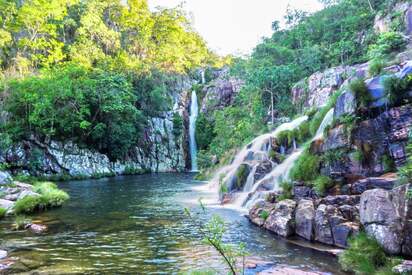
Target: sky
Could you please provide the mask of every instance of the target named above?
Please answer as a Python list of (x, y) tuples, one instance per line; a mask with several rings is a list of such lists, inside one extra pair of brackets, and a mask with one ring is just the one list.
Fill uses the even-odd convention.
[[(273, 21), (277, 20), (282, 21), (287, 9), (288, 5), (292, 7), (307, 11), (315, 11), (321, 8), (321, 4), (316, 0), (186, 0), (184, 3), (184, 9), (191, 15), (195, 28), (207, 42), (209, 46), (219, 54), (223, 55), (230, 54), (234, 54), (238, 55), (249, 54), (262, 38), (270, 36), (272, 32), (271, 27)], [(184, 1), (180, 0), (148, 0), (149, 5), (152, 10), (159, 6), (164, 7), (175, 7)]]

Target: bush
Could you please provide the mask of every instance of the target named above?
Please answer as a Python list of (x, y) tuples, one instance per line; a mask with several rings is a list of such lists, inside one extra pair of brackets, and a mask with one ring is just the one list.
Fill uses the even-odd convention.
[(14, 206), (14, 212), (17, 214), (27, 213), (31, 213), (44, 208), (44, 205), (42, 205), (42, 201), (40, 196), (27, 196), (17, 201)]
[(369, 106), (373, 101), (373, 99), (370, 93), (364, 80), (359, 78), (351, 82), (349, 86), (350, 90), (353, 92), (357, 103), (357, 107), (358, 109), (363, 108), (368, 108)]
[(386, 63), (379, 58), (375, 59), (374, 59), (371, 61), (370, 62), (368, 70), (369, 76), (373, 77), (381, 74), (383, 69), (385, 68), (386, 64)]
[(412, 87), (412, 76), (408, 76), (403, 79), (394, 76), (386, 79), (385, 79), (383, 84), (386, 97), (388, 98), (389, 104), (393, 106), (397, 106), (403, 104), (407, 102), (409, 97), (409, 93)]
[(7, 210), (8, 209), (2, 208), (0, 206), (0, 219), (6, 216)]
[(213, 121), (207, 118), (206, 117), (204, 113), (200, 113), (198, 118), (196, 122), (196, 141), (199, 149), (202, 150), (206, 150), (208, 149), (211, 142), (216, 135), (214, 132), (214, 125)]
[(283, 181), (280, 184), (281, 189), (282, 187), (282, 194), (276, 199), (279, 201), (281, 201), (287, 199), (291, 199), (293, 195), (293, 183), (292, 183), (288, 181)]
[(323, 196), (328, 189), (333, 185), (333, 183), (332, 179), (326, 176), (319, 176), (313, 183), (314, 189), (316, 193), (320, 196)]
[(292, 180), (296, 181), (300, 181), (309, 182), (313, 181), (319, 176), (320, 162), (320, 157), (312, 154), (306, 149), (299, 158), (294, 165), (290, 173), (290, 176)]
[[(339, 257), (339, 262), (342, 266), (344, 270), (354, 272), (360, 275), (371, 275), (378, 274), (383, 270), (388, 270), (393, 263), (385, 254), (383, 249), (380, 246), (377, 241), (372, 238), (368, 236), (364, 232), (360, 232), (356, 237), (349, 239), (349, 248), (342, 253)], [(392, 274), (391, 272), (386, 274)]]
[(370, 46), (368, 51), (368, 55), (371, 59), (382, 58), (383, 58), (387, 56), (393, 52), (398, 52), (402, 50), (406, 46), (406, 42), (402, 34), (398, 32), (385, 32), (380, 34), (376, 43)]

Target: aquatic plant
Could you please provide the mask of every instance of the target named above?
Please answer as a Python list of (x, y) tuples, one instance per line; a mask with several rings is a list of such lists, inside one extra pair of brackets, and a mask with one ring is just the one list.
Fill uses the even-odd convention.
[(27, 225), (28, 225), (32, 222), (31, 219), (26, 217), (27, 216), (18, 215), (17, 217), (16, 215), (13, 226), (15, 230), (20, 230), (25, 229)]
[[(203, 223), (201, 218), (193, 216), (189, 209), (185, 207), (185, 212), (188, 217), (193, 224), (199, 231), (200, 235), (203, 237), (203, 241), (207, 244), (213, 247), (219, 254), (232, 275), (244, 274), (245, 266), (245, 257), (247, 254), (244, 243), (239, 243), (238, 245), (228, 244), (223, 241), (223, 236), (226, 231), (226, 227), (225, 223), (221, 217), (217, 215), (213, 215), (210, 220), (205, 223)], [(206, 209), (202, 202), (199, 201), (202, 211), (203, 215), (206, 215)], [(238, 262), (239, 257), (242, 259), (242, 263), (240, 265)]]

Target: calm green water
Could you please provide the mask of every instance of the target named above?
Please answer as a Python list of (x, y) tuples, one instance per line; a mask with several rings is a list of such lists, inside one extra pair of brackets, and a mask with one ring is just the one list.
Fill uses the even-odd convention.
[[(195, 212), (199, 210), (195, 202), (200, 193), (192, 188), (204, 184), (193, 180), (191, 174), (159, 174), (62, 183), (60, 187), (70, 193), (71, 199), (64, 207), (34, 216), (32, 220), (46, 223), (49, 227), (47, 234), (38, 236), (25, 232), (10, 231), (9, 220), (2, 221), (0, 228), (5, 228), (0, 234), (2, 245), (11, 251), (11, 256), (19, 257), (21, 261), (16, 266), (15, 272), (27, 270), (50, 274), (174, 274), (190, 270), (213, 267), (219, 270), (222, 266), (220, 259), (213, 250), (202, 244), (198, 232), (185, 215), (184, 208), (189, 206)], [(225, 239), (230, 242), (245, 242), (251, 255), (260, 257), (278, 264), (331, 273), (340, 274), (336, 259), (327, 255), (293, 245), (250, 224), (247, 219), (235, 211), (213, 207), (209, 212), (219, 214), (227, 221), (229, 229)]]

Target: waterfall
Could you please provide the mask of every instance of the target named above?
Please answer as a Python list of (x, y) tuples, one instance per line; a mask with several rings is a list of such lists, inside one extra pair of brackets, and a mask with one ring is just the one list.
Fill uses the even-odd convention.
[(191, 161), (191, 167), (192, 171), (198, 171), (197, 160), (197, 148), (195, 132), (196, 130), (196, 122), (198, 115), (198, 103), (197, 96), (195, 91), (192, 91), (190, 110), (189, 127), (189, 142)]
[(313, 140), (317, 140), (323, 138), (323, 135), (324, 131), (328, 125), (329, 126), (332, 122), (333, 120), (334, 108), (331, 108), (327, 113), (324, 118), (317, 131)]
[(201, 84), (205, 84), (206, 83), (205, 70), (206, 69), (202, 69), (201, 72)]

